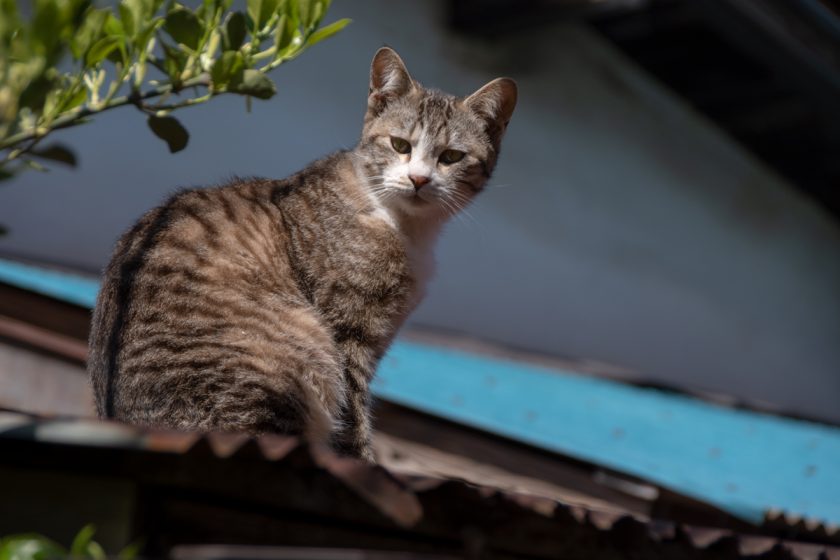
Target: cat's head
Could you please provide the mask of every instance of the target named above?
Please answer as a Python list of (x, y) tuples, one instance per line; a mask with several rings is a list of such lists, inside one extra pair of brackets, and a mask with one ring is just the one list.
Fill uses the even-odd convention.
[(402, 60), (392, 49), (385, 47), (377, 52), (372, 62), (368, 103), (361, 140), (356, 152), (373, 194), (387, 206), (409, 215), (441, 215), (452, 214), (469, 203), (476, 194), (482, 190), (496, 164), (501, 140), (516, 104), (517, 88), (513, 79), (496, 78), (471, 95), (461, 98), (425, 88), (411, 78)]

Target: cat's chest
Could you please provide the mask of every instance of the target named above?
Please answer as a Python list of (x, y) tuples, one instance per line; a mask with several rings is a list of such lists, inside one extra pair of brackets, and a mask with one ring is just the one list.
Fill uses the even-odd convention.
[(407, 224), (384, 208), (380, 208), (373, 214), (374, 218), (400, 238), (403, 246), (407, 265), (412, 279), (412, 284), (406, 307), (409, 312), (415, 308), (426, 294), (427, 287), (435, 272), (434, 246), (439, 232), (439, 227), (434, 227), (427, 224)]
[(405, 245), (408, 264), (413, 280), (413, 287), (408, 307), (413, 310), (420, 302), (426, 293), (427, 287), (435, 272), (434, 243), (434, 239), (420, 239), (418, 240), (407, 238)]

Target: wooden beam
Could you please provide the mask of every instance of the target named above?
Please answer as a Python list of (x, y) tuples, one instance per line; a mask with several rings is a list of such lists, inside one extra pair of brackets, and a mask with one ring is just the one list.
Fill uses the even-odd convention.
[(21, 321), (0, 315), (0, 336), (56, 355), (81, 365), (86, 363), (88, 352), (87, 343), (78, 339), (61, 334)]

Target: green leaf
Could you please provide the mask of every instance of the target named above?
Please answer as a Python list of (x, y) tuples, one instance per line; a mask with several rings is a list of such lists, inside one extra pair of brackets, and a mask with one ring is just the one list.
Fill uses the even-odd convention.
[(186, 53), (169, 45), (165, 42), (161, 41), (164, 54), (163, 66), (165, 71), (172, 81), (175, 88), (180, 87), (181, 77), (189, 57)]
[(219, 11), (223, 13), (227, 11), (232, 3), (233, 0), (203, 0), (202, 5), (195, 10), (196, 15), (207, 24), (209, 25), (214, 23), (216, 16)]
[(253, 31), (257, 31), (262, 30), (271, 17), (276, 13), (279, 5), (279, 0), (247, 0), (247, 12), (252, 21), (254, 26)]
[(135, 21), (135, 15), (124, 0), (124, 1), (119, 4), (119, 8), (120, 18), (127, 37), (132, 38), (136, 35), (137, 29), (141, 22), (139, 21)]
[(294, 27), (297, 28), (299, 27), (301, 21), (298, 0), (286, 0), (284, 3), (285, 13), (288, 17)]
[(118, 556), (118, 560), (135, 560), (139, 555), (143, 547), (144, 543), (142, 540), (138, 540), (129, 544), (119, 552)]
[[(156, 9), (151, 1), (147, 0), (122, 0), (119, 5), (119, 9), (125, 28), (126, 34), (129, 38), (134, 39), (144, 32)], [(131, 25), (127, 24), (126, 21), (130, 21)]]
[(241, 82), (245, 64), (242, 54), (238, 51), (225, 51), (220, 58), (216, 60), (211, 70), (211, 77), (214, 88), (220, 89), (230, 84), (235, 85)]
[(93, 560), (106, 560), (107, 556), (104, 550), (100, 544), (94, 541), (91, 541), (86, 548), (84, 556), (85, 558), (89, 558)]
[(330, 2), (326, 0), (298, 0), (300, 22), (306, 32), (310, 31), (319, 25), (329, 6)]
[(123, 38), (126, 34), (125, 30), (120, 20), (115, 17), (112, 13), (108, 12), (106, 20), (103, 26), (104, 32), (108, 35)]
[(47, 97), (55, 84), (55, 80), (50, 78), (46, 75), (42, 74), (30, 82), (20, 95), (19, 106), (29, 108), (38, 113), (43, 107)]
[(324, 7), (322, 2), (316, 2), (313, 7), (311, 12), (309, 16), (309, 21), (306, 28), (307, 30), (311, 30), (317, 28), (321, 21), (324, 15)]
[[(55, 161), (66, 164), (72, 167), (76, 167), (77, 163), (77, 159), (74, 153), (66, 147), (60, 144), (53, 144), (47, 147), (32, 151), (31, 154), (40, 158)], [(87, 526), (75, 537), (78, 539), (84, 535), (83, 532), (92, 526)], [(75, 555), (77, 553), (71, 552)], [(76, 549), (71, 549), (71, 551)]]
[(91, 47), (86, 56), (86, 64), (89, 68), (95, 66), (101, 62), (121, 44), (121, 38), (116, 36), (106, 36), (99, 40)]
[(276, 87), (272, 80), (260, 71), (253, 69), (246, 69), (243, 73), (243, 77), (241, 83), (237, 86), (235, 91), (239, 93), (249, 95), (261, 99), (268, 99), (276, 94)]
[(178, 120), (170, 116), (159, 117), (153, 115), (148, 118), (148, 124), (153, 133), (158, 137), (166, 141), (169, 149), (171, 153), (179, 152), (185, 148), (189, 139), (189, 135), (186, 129), (182, 126)]
[(164, 28), (167, 32), (176, 42), (184, 45), (196, 51), (203, 34), (203, 27), (197, 16), (191, 11), (179, 6), (167, 13)]
[(19, 25), (19, 17), (18, 13), (17, 0), (0, 0), (0, 12), (5, 16), (0, 21), (0, 35), (4, 34), (11, 30), (17, 29)]
[(84, 104), (87, 100), (88, 96), (88, 91), (84, 88), (79, 88), (77, 91), (63, 100), (59, 107), (59, 114), (67, 112), (77, 108)]
[(54, 0), (35, 0), (34, 5), (34, 13), (31, 25), (31, 39), (35, 52), (46, 57), (51, 67), (60, 52), (60, 42), (62, 35), (63, 19), (60, 8), (59, 3)]
[(281, 0), (263, 0), (262, 9), (263, 26), (276, 13), (281, 6)]
[(74, 92), (69, 92), (62, 100), (59, 106), (59, 114), (73, 109), (83, 104), (87, 100), (88, 92), (84, 87), (80, 87)]
[(298, 6), (298, 10), (300, 21), (304, 29), (307, 29), (311, 23), (313, 11), (313, 7), (316, 2), (313, 0), (290, 0), (290, 2), (296, 2)]
[(87, 11), (91, 4), (91, 0), (67, 0), (62, 7), (63, 9), (63, 22), (65, 26), (69, 23), (72, 29), (78, 29), (82, 22)]
[(70, 556), (81, 559), (101, 560), (105, 560), (106, 555), (101, 545), (93, 540), (93, 536), (96, 530), (94, 525), (88, 524), (80, 530), (74, 539), (71, 545)]
[(290, 18), (285, 14), (283, 14), (277, 24), (275, 31), (275, 46), (276, 58), (282, 56), (285, 52), (286, 48), (291, 44), (297, 31)]
[(72, 55), (78, 60), (83, 58), (92, 44), (99, 39), (103, 31), (103, 27), (108, 15), (106, 10), (94, 9), (87, 12), (82, 25), (72, 38), (70, 43)]
[(165, 23), (164, 18), (153, 18), (149, 23), (144, 25), (140, 32), (136, 36), (134, 40), (135, 46), (140, 53), (143, 60), (146, 58), (145, 53), (147, 52), (147, 48), (155, 32)]
[(71, 545), (70, 552), (72, 556), (80, 557), (85, 556), (88, 547), (91, 542), (96, 530), (95, 526), (92, 524), (88, 524), (79, 531), (75, 537)]
[(252, 31), (255, 32), (260, 28), (259, 23), (260, 16), (262, 4), (262, 0), (247, 0), (247, 14), (250, 21), (252, 25)]
[(226, 41), (225, 50), (230, 50), (234, 51), (239, 49), (244, 42), (247, 31), (247, 21), (245, 15), (241, 12), (237, 11), (230, 14), (226, 23), (224, 36)]
[(44, 559), (67, 557), (67, 551), (53, 541), (45, 537), (33, 534), (18, 535), (10, 536), (0, 540), (0, 558), (11, 560), (46, 560)]
[(307, 44), (311, 46), (337, 33), (346, 27), (352, 20), (344, 18), (319, 29), (311, 35), (307, 42)]

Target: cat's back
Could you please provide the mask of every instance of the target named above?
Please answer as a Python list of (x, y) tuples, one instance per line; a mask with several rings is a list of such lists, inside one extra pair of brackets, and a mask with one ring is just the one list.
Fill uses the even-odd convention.
[(194, 352), (203, 345), (209, 351), (214, 343), (236, 350), (235, 330), (253, 332), (256, 324), (243, 329), (243, 321), (257, 322), (273, 303), (264, 294), (283, 294), (294, 300), (296, 289), (290, 278), (278, 208), (272, 200), (272, 191), (287, 187), (287, 181), (251, 179), (234, 181), (221, 187), (186, 190), (172, 196), (162, 205), (149, 211), (119, 239), (105, 273), (92, 321), (88, 368), (93, 385), (98, 413), (103, 416), (114, 417), (121, 373), (137, 378), (144, 364), (177, 370), (177, 355), (209, 356), (210, 351)]
[[(237, 180), (223, 186), (182, 190), (142, 216), (137, 223), (119, 238), (104, 274), (97, 310), (108, 313), (109, 301), (118, 299), (122, 307), (131, 307), (132, 303), (147, 302), (153, 294), (143, 293), (141, 289), (166, 290), (175, 278), (190, 280), (198, 285), (222, 282), (226, 284), (241, 279), (252, 281), (260, 277), (256, 269), (280, 265), (276, 258), (282, 255), (283, 231), (278, 227), (277, 210), (271, 202), (271, 189), (283, 186), (284, 182), (261, 179)], [(153, 286), (147, 285), (154, 280), (159, 281)]]

